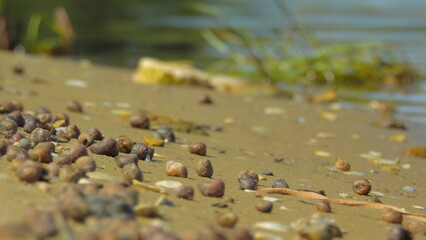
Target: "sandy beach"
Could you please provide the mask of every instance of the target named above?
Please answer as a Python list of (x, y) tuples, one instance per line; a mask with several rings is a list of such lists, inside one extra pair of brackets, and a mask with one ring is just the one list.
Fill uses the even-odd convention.
[[(164, 147), (155, 147), (154, 161), (137, 161), (143, 175), (143, 183), (152, 186), (163, 180), (173, 180), (192, 187), (196, 190), (192, 201), (176, 197), (174, 190), (168, 189), (166, 199), (172, 203), (158, 206), (161, 217), (153, 218), (138, 216), (133, 220), (143, 227), (155, 224), (183, 238), (187, 232), (200, 230), (207, 226), (220, 229), (216, 219), (219, 215), (230, 211), (238, 217), (237, 228), (247, 229), (258, 239), (303, 239), (293, 226), (300, 219), (312, 219), (312, 215), (318, 215), (341, 231), (344, 239), (385, 239), (394, 224), (380, 220), (383, 210), (348, 206), (331, 202), (332, 213), (319, 212), (316, 207), (319, 200), (287, 195), (259, 193), (241, 190), (237, 175), (243, 170), (251, 170), (259, 174), (258, 190), (269, 188), (277, 178), (285, 179), (291, 189), (325, 191), (326, 198), (352, 200), (391, 205), (410, 213), (419, 215), (417, 220), (404, 215), (403, 226), (411, 221), (426, 223), (426, 159), (402, 155), (405, 150), (414, 146), (425, 146), (426, 126), (404, 123), (408, 130), (380, 128), (371, 124), (378, 116), (371, 110), (346, 109), (334, 104), (316, 104), (271, 97), (242, 96), (191, 86), (149, 85), (138, 84), (131, 81), (132, 70), (96, 65), (86, 62), (14, 54), (9, 52), (0, 52), (0, 103), (9, 100), (18, 100), (24, 105), (24, 111), (34, 111), (39, 107), (48, 108), (53, 114), (66, 113), (83, 133), (90, 127), (97, 127), (105, 137), (117, 138), (123, 134), (135, 142), (144, 142), (144, 137), (153, 135), (154, 121), (149, 129), (140, 129), (129, 126), (129, 118), (141, 109), (149, 116), (165, 116), (203, 125), (207, 135), (175, 131), (176, 142), (165, 142)], [(47, 208), (55, 190), (67, 185), (74, 185), (56, 178), (31, 184), (19, 180), (8, 161), (3, 156), (0, 160), (0, 226), (20, 223), (35, 209), (43, 210)], [(123, 170), (118, 167), (113, 157), (88, 153), (96, 162), (96, 171), (108, 176), (111, 182), (123, 180)], [(198, 189), (198, 183), (221, 178), (225, 184), (224, 196), (219, 198), (203, 196)], [(167, 161), (181, 162), (188, 170), (188, 178), (167, 176), (165, 170)], [(139, 198), (138, 203), (153, 204), (163, 195), (157, 192), (130, 186), (138, 192)], [(204, 158), (210, 160), (214, 169), (212, 179), (198, 176), (195, 170), (196, 163)], [(373, 190), (367, 195), (358, 195), (352, 191), (352, 181), (363, 177), (370, 181)], [(77, 240), (89, 231), (89, 224), (65, 219)], [(188, 150), (188, 143), (202, 142), (207, 145), (207, 156), (192, 155)], [(273, 210), (269, 213), (260, 212), (255, 207), (265, 197), (273, 197)], [(67, 111), (67, 103), (71, 99), (83, 104), (83, 113)], [(351, 164), (349, 173), (334, 169), (337, 157)], [(271, 222), (279, 224), (279, 228), (274, 230), (262, 228), (260, 222)], [(200, 104), (199, 99), (202, 94), (208, 94), (213, 104)], [(78, 143), (77, 138), (65, 143), (59, 143), (55, 146), (66, 150), (69, 144)], [(63, 234), (59, 233), (48, 239), (65, 239)], [(426, 239), (426, 235), (416, 234), (414, 239)], [(7, 236), (7, 232), (1, 227), (0, 236)], [(405, 136), (405, 141), (400, 142), (396, 136)], [(28, 135), (19, 127), (18, 132)]]

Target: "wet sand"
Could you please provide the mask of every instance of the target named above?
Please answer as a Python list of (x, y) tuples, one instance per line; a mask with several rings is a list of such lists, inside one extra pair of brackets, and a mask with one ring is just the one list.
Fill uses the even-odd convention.
[[(424, 126), (406, 124), (409, 131), (378, 128), (370, 124), (376, 117), (375, 112), (350, 109), (331, 109), (329, 105), (293, 102), (285, 99), (269, 97), (238, 96), (190, 86), (143, 85), (130, 82), (131, 70), (92, 65), (84, 62), (16, 55), (10, 53), (0, 52), (0, 101), (16, 99), (22, 102), (28, 111), (42, 106), (48, 108), (54, 113), (66, 112), (74, 123), (83, 131), (90, 127), (98, 127), (105, 136), (116, 138), (122, 135), (128, 136), (135, 142), (143, 142), (143, 137), (151, 135), (152, 131), (132, 128), (129, 123), (112, 112), (119, 109), (133, 113), (141, 109), (153, 115), (163, 115), (203, 124), (222, 127), (222, 131), (209, 131), (209, 136), (176, 132), (176, 143), (166, 143), (164, 147), (155, 147), (155, 152), (168, 157), (164, 158), (154, 158), (155, 162), (140, 161), (139, 165), (144, 175), (144, 182), (152, 185), (159, 180), (173, 180), (195, 187), (194, 200), (190, 201), (176, 198), (172, 193), (167, 198), (175, 203), (175, 207), (161, 206), (163, 218), (160, 223), (179, 234), (208, 225), (218, 226), (214, 219), (219, 213), (231, 210), (239, 216), (238, 227), (246, 228), (255, 233), (261, 232), (290, 239), (297, 236), (295, 231), (279, 232), (252, 227), (256, 222), (271, 221), (288, 225), (301, 218), (308, 218), (317, 211), (315, 205), (319, 201), (286, 195), (270, 195), (280, 199), (269, 214), (258, 212), (253, 206), (262, 200), (256, 193), (241, 191), (236, 177), (240, 170), (251, 169), (266, 178), (258, 183), (260, 189), (269, 187), (276, 178), (284, 178), (293, 189), (324, 190), (328, 198), (341, 198), (346, 193), (350, 199), (373, 202), (372, 196), (359, 196), (352, 191), (352, 181), (361, 177), (330, 171), (329, 167), (334, 167), (334, 158), (339, 157), (351, 163), (351, 171), (366, 173), (374, 191), (384, 194), (380, 198), (381, 202), (402, 208), (411, 213), (426, 214), (412, 205), (426, 207), (426, 159), (402, 156), (403, 151), (412, 146), (425, 145), (421, 140), (426, 130)], [(11, 170), (7, 161), (0, 157), (0, 225), (21, 221), (31, 208), (43, 209), (50, 195), (42, 192), (34, 185), (20, 182)], [(325, 218), (335, 219), (335, 223), (344, 233), (344, 239), (384, 239), (392, 225), (379, 220), (382, 211), (332, 204), (333, 213), (320, 213)], [(226, 185), (225, 196), (236, 200), (225, 209), (210, 206), (215, 203), (225, 202), (224, 198), (203, 197), (197, 189), (198, 183), (209, 180), (198, 176), (195, 172), (195, 163), (202, 158), (210, 159), (214, 168), (213, 178), (223, 179)], [(386, 171), (359, 155), (371, 151), (380, 152), (384, 159), (400, 159), (399, 171)], [(122, 179), (122, 171), (117, 167), (113, 158), (89, 153), (97, 163), (99, 171)], [(189, 178), (168, 177), (165, 173), (165, 163), (170, 160), (182, 162), (189, 169)], [(207, 146), (207, 157), (190, 154), (185, 146), (193, 142), (204, 142)], [(66, 101), (73, 99), (84, 104), (84, 113), (74, 113), (66, 110)], [(140, 191), (140, 202), (153, 203), (158, 199), (159, 193)], [(210, 105), (199, 104), (198, 99), (202, 93), (208, 93), (214, 102)], [(66, 80), (77, 79), (87, 83), (87, 87), (75, 87), (66, 85)], [(407, 134), (406, 142), (389, 142), (388, 137), (397, 134)], [(335, 114), (338, 120), (332, 121), (319, 117), (324, 112)], [(12, 72), (14, 66), (21, 66), (24, 70), (23, 75)], [(335, 136), (330, 138), (320, 138), (317, 133), (329, 133)], [(153, 219), (137, 218), (140, 223), (151, 223)], [(274, 177), (261, 174), (265, 170), (273, 171)], [(414, 188), (416, 192), (402, 190), (406, 185)], [(330, 156), (318, 156), (317, 151), (328, 152)], [(64, 184), (58, 181), (52, 184), (54, 188)], [(416, 235), (416, 239), (426, 239), (425, 236)], [(117, 103), (128, 103), (128, 106), (118, 106)]]

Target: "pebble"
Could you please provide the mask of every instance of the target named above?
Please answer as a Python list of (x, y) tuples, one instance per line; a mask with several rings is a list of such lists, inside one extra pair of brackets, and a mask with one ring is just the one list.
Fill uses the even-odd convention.
[(115, 160), (116, 164), (119, 168), (123, 168), (125, 165), (134, 163), (135, 165), (139, 160), (136, 154), (128, 154), (126, 155), (119, 155), (115, 157)]
[(28, 152), (24, 149), (13, 145), (8, 145), (6, 149), (6, 152), (4, 157), (8, 160), (6, 161), (12, 161), (10, 160), (16, 159), (25, 160), (30, 159)]
[(70, 158), (73, 163), (79, 158), (83, 156), (88, 156), (88, 152), (86, 148), (83, 144), (77, 143), (73, 144), (71, 144), (70, 147), (69, 154)]
[(251, 170), (243, 170), (239, 172), (238, 177), (238, 179), (239, 183), (242, 178), (244, 174), (244, 178), (245, 178), (249, 177), (247, 176), (248, 174), (250, 178), (251, 178), (255, 179), (258, 183), (259, 179), (259, 178), (257, 173)]
[(37, 239), (47, 239), (47, 238), (55, 236), (58, 232), (58, 226), (56, 226), (55, 220), (52, 213), (45, 211), (34, 211), (30, 216), (25, 219), (26, 224), (30, 227), (30, 231), (35, 235)]
[(146, 144), (142, 143), (135, 143), (132, 148), (130, 153), (132, 154), (136, 154), (139, 160), (145, 160), (147, 158), (148, 152), (148, 146)]
[(131, 184), (133, 179), (137, 180), (141, 182), (143, 181), (143, 174), (137, 164), (133, 163), (129, 164), (128, 164), (123, 167), (123, 177), (124, 181), (128, 184)]
[(17, 131), (18, 130), (18, 126), (16, 122), (12, 120), (8, 119), (4, 119), (0, 120), (0, 137), (3, 138), (9, 138), (13, 136)]
[(17, 142), (23, 138), (24, 138), (26, 137), (22, 134), (17, 132), (18, 133), (13, 134), (10, 138), (11, 139), (9, 139), (12, 144), (16, 143)]
[(34, 142), (31, 139), (27, 138), (23, 137), (25, 138), (22, 138), (18, 141), (14, 142), (13, 145), (20, 147), (28, 151), (30, 149), (34, 146)]
[(262, 201), (264, 202), (257, 203), (255, 206), (255, 207), (258, 211), (266, 213), (270, 213), (272, 211), (273, 207), (273, 203), (268, 201)]
[(83, 172), (79, 171), (72, 166), (70, 165), (64, 165), (60, 168), (59, 172), (59, 176), (60, 180), (67, 182), (70, 182), (77, 183), (83, 175)]
[(83, 133), (81, 134), (80, 134), (78, 138), (78, 142), (86, 147), (87, 147), (91, 146), (94, 142), (95, 141), (93, 136), (87, 133)]
[(69, 154), (65, 154), (65, 155), (58, 156), (53, 159), (54, 162), (59, 165), (69, 165), (73, 163)]
[(226, 208), (229, 206), (225, 203), (215, 203), (211, 205), (214, 207), (222, 208)]
[(195, 154), (202, 156), (206, 156), (207, 151), (207, 147), (205, 143), (201, 142), (196, 142), (198, 143), (191, 143), (188, 145), (188, 149), (190, 153)]
[[(7, 147), (12, 144), (10, 140), (5, 138), (1, 139), (0, 140), (0, 155), (2, 156), (6, 154)], [(23, 149), (21, 148), (17, 146), (18, 148)]]
[(34, 183), (40, 180), (42, 176), (42, 167), (37, 163), (30, 161), (25, 161), (17, 168), (16, 173), (18, 177), (21, 181), (24, 181), (30, 183)]
[(51, 150), (50, 146), (44, 145), (38, 145), (32, 149), (31, 148), (28, 152), (28, 154), (31, 160), (38, 162), (45, 163), (49, 163), (53, 161), (52, 153)]
[(410, 233), (411, 232), (409, 232), (401, 226), (399, 225), (394, 225), (391, 229), (387, 237), (387, 240), (409, 240), (413, 239)]
[(83, 108), (81, 103), (75, 100), (68, 100), (66, 104), (66, 108), (68, 111), (81, 113), (83, 112)]
[(55, 122), (61, 123), (61, 126), (68, 126), (70, 122), (70, 120), (69, 116), (65, 113), (59, 113), (55, 115), (52, 121), (52, 122), (57, 123)]
[(25, 121), (22, 115), (21, 111), (16, 111), (16, 110), (11, 112), (6, 116), (8, 116), (12, 117), (14, 121), (15, 121), (18, 126), (19, 127), (23, 127), (25, 125)]
[(346, 161), (341, 159), (338, 159), (335, 164), (335, 167), (340, 170), (343, 171), (349, 171), (351, 167), (349, 163), (349, 162)]
[(238, 221), (238, 215), (231, 211), (220, 214), (221, 215), (217, 216), (216, 221), (220, 226), (228, 228), (233, 228), (236, 224)]
[(239, 183), (240, 185), (240, 189), (245, 190), (257, 190), (258, 186), (258, 181), (250, 175), (246, 173), (242, 175)]
[(82, 156), (76, 159), (75, 164), (76, 169), (81, 171), (85, 173), (90, 172), (92, 172), (96, 170), (96, 163), (93, 158), (92, 158), (89, 156)]
[(404, 224), (406, 229), (408, 229), (411, 233), (421, 235), (426, 235), (426, 224), (425, 222), (413, 221), (409, 221)]
[(91, 216), (93, 216), (98, 219), (107, 218), (115, 218), (125, 220), (130, 220), (134, 219), (136, 214), (131, 205), (126, 202), (123, 198), (116, 196), (107, 195), (103, 194), (91, 194), (86, 196), (86, 201), (90, 208), (90, 212)]
[(89, 147), (90, 151), (95, 154), (102, 155), (110, 156), (111, 157), (115, 157), (118, 155), (119, 151), (117, 142), (114, 138), (108, 137), (106, 139), (105, 137), (102, 141), (95, 143)]
[(213, 171), (213, 167), (210, 161), (211, 160), (205, 159), (201, 159), (203, 160), (198, 161), (195, 168), (196, 172), (199, 176), (204, 177), (210, 178), (213, 174), (214, 170)]
[(30, 133), (35, 129), (40, 126), (41, 126), (41, 124), (40, 120), (33, 116), (28, 114), (24, 114), (23, 117), (25, 121), (25, 126), (24, 124), (23, 130), (28, 133)]
[(165, 126), (161, 126), (156, 129), (156, 133), (160, 135), (164, 140), (166, 142), (175, 142), (175, 137), (174, 133), (171, 128)]
[(93, 136), (94, 140), (103, 140), (104, 136), (103, 135), (100, 131), (99, 129), (92, 127), (88, 129), (87, 129), (86, 133), (91, 134), (89, 135)]
[(385, 208), (382, 213), (381, 218), (382, 221), (389, 223), (397, 224), (401, 224), (403, 220), (403, 216), (401, 212), (396, 211), (390, 208)]
[(56, 132), (56, 136), (64, 138), (70, 140), (74, 138), (74, 139), (78, 139), (79, 136), (81, 132), (80, 131), (77, 125), (73, 124), (68, 126), (64, 129), (60, 130)]
[(192, 200), (194, 196), (194, 191), (193, 187), (186, 185), (182, 185), (184, 186), (179, 187), (176, 192), (176, 196), (179, 198), (182, 198), (188, 200)]
[(273, 172), (266, 170), (262, 172), (264, 174), (268, 176), (273, 176), (274, 175)]
[(322, 212), (326, 212), (328, 213), (332, 212), (331, 206), (329, 201), (327, 200), (320, 200), (316, 206), (317, 210)]
[(210, 197), (221, 197), (224, 195), (225, 189), (225, 183), (223, 180), (219, 179), (215, 179), (209, 182), (207, 182), (199, 183), (198, 186), (199, 190), (202, 194), (202, 195)]
[(119, 151), (123, 153), (130, 153), (132, 149), (133, 145), (133, 141), (128, 137), (123, 135), (121, 135), (117, 140)]
[(188, 177), (188, 173), (187, 169), (182, 163), (174, 161), (168, 161), (166, 164), (166, 175), (169, 176), (173, 176), (186, 178)]
[(144, 114), (140, 113), (137, 113), (137, 114), (131, 117), (130, 120), (130, 125), (135, 128), (145, 129), (149, 129), (150, 125), (150, 121), (148, 117)]
[(213, 102), (211, 98), (207, 93), (204, 93), (200, 95), (198, 101), (201, 104), (205, 104), (209, 105), (214, 103)]
[(371, 184), (367, 179), (363, 178), (362, 178), (354, 181), (352, 187), (354, 192), (360, 195), (368, 195), (368, 194), (371, 190)]

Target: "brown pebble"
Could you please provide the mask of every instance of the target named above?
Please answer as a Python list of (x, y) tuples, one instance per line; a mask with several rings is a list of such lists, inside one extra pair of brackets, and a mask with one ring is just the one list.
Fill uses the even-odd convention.
[(246, 173), (245, 173), (241, 176), (240, 180), (239, 185), (240, 183), (240, 189), (245, 190), (245, 189), (252, 190), (257, 190), (258, 186), (258, 181), (250, 175)]
[(137, 114), (131, 117), (130, 120), (130, 125), (135, 128), (148, 129), (149, 129), (150, 125), (150, 121), (148, 117), (144, 114), (140, 113), (137, 113)]
[(68, 126), (70, 122), (70, 118), (69, 118), (68, 114), (64, 113), (58, 113), (60, 114), (56, 114), (53, 119), (52, 122), (63, 121), (63, 124), (60, 126)]
[(90, 128), (85, 132), (91, 135), (92, 137), (93, 135), (94, 140), (103, 140), (104, 136), (103, 135), (100, 131), (99, 129), (92, 127)]
[(140, 160), (144, 160), (146, 159), (148, 154), (148, 150), (149, 150), (147, 145), (143, 143), (135, 143), (132, 148), (130, 153), (132, 154), (136, 154), (137, 156)]
[(79, 158), (83, 156), (88, 156), (88, 152), (86, 148), (83, 144), (77, 143), (70, 145), (69, 155), (73, 163)]
[(317, 210), (322, 212), (326, 212), (328, 213), (332, 212), (331, 206), (329, 201), (327, 200), (320, 200), (316, 206)]
[(72, 112), (76, 112), (81, 113), (83, 112), (83, 108), (80, 102), (79, 102), (75, 100), (69, 100), (66, 105), (66, 109)]
[(53, 161), (53, 158), (50, 146), (44, 145), (38, 145), (32, 149), (29, 150), (28, 153), (30, 157), (31, 160), (38, 162), (45, 163), (49, 163)]
[(201, 142), (196, 142), (198, 143), (190, 143), (188, 146), (189, 152), (193, 154), (196, 154), (202, 156), (206, 156), (207, 151), (207, 147), (205, 143)]
[(41, 142), (46, 142), (50, 141), (50, 132), (47, 130), (41, 128), (37, 128), (33, 130), (29, 136), (29, 137), (34, 143), (36, 145)]
[(90, 207), (82, 195), (83, 194), (73, 193), (67, 193), (65, 197), (64, 195), (60, 201), (60, 207), (63, 214), (65, 218), (70, 218), (78, 222), (82, 222), (89, 216), (90, 212)]
[(225, 183), (223, 180), (219, 179), (214, 179), (214, 180), (207, 182), (203, 182), (198, 184), (199, 191), (203, 194), (202, 195), (210, 197), (218, 197), (218, 198), (223, 196), (225, 191)]
[(87, 133), (84, 133), (80, 134), (78, 138), (78, 142), (82, 144), (86, 147), (87, 147), (91, 146), (94, 142), (94, 140), (93, 136)]
[(196, 165), (196, 172), (199, 176), (204, 177), (210, 178), (213, 174), (214, 170), (213, 171), (213, 167), (210, 161), (211, 160), (205, 159), (201, 159), (203, 160), (198, 161)]
[(411, 240), (413, 239), (410, 232), (409, 232), (401, 226), (399, 225), (394, 225), (391, 229), (387, 237), (387, 240)]
[(289, 185), (288, 184), (284, 179), (280, 178), (278, 179), (276, 179), (272, 184), (272, 188), (289, 188)]
[(7, 161), (10, 161), (14, 159), (29, 160), (30, 158), (28, 152), (24, 149), (20, 147), (12, 145), (8, 145), (6, 149), (5, 157)]
[(119, 156), (115, 157), (115, 161), (117, 165), (119, 168), (123, 168), (125, 165), (135, 163), (133, 164), (137, 164), (138, 160), (139, 160), (137, 156), (138, 155), (132, 154), (128, 154), (126, 155), (117, 155)]
[(0, 120), (0, 138), (9, 138), (17, 132), (18, 128), (18, 126), (16, 122), (12, 120), (8, 119), (4, 119)]
[(24, 138), (26, 137), (22, 134), (20, 133), (17, 133), (13, 134), (10, 138), (10, 142), (13, 144), (17, 142), (23, 138)]
[(30, 183), (34, 183), (40, 180), (42, 176), (42, 167), (38, 164), (34, 162), (30, 161), (25, 161), (17, 168), (16, 173), (18, 177), (21, 181), (24, 181)]
[(243, 176), (246, 178), (248, 177), (245, 175), (249, 175), (252, 178), (256, 180), (258, 183), (259, 179), (258, 174), (255, 172), (251, 170), (243, 170), (239, 172), (238, 177), (238, 179), (239, 183)]
[(47, 172), (48, 178), (58, 177), (59, 175), (60, 166), (57, 163), (53, 162), (51, 163), (49, 163), (45, 168)]
[(28, 114), (23, 114), (23, 117), (25, 121), (25, 125), (23, 126), (23, 130), (28, 133), (30, 133), (36, 128), (41, 126), (41, 124), (40, 120), (33, 116)]
[(233, 212), (229, 211), (221, 214), (216, 218), (216, 221), (220, 226), (228, 228), (233, 228), (236, 224), (238, 221), (238, 216)]
[(42, 113), (44, 114), (40, 114), (35, 117), (40, 120), (40, 122), (45, 124), (50, 123), (51, 123), (54, 117), (53, 116), (51, 113)]
[(335, 167), (340, 170), (343, 171), (349, 171), (351, 167), (349, 163), (349, 162), (346, 161), (341, 159), (338, 159), (335, 164)]
[(74, 139), (78, 139), (79, 136), (81, 132), (77, 125), (73, 124), (68, 126), (63, 130), (60, 130), (56, 132), (56, 136), (64, 138), (70, 140), (74, 138)]
[(96, 170), (96, 163), (93, 158), (92, 158), (89, 156), (82, 156), (76, 159), (75, 164), (76, 169), (81, 171), (85, 173), (92, 172)]
[(187, 169), (182, 163), (174, 161), (168, 161), (166, 164), (166, 175), (169, 176), (173, 176), (186, 178), (188, 177), (188, 173)]
[(179, 188), (178, 188), (176, 192), (176, 196), (179, 198), (182, 198), (188, 200), (192, 200), (194, 196), (194, 191), (193, 187), (186, 185), (184, 185)]
[(94, 144), (89, 147), (92, 153), (98, 154), (100, 155), (104, 155), (112, 157), (116, 157), (118, 155), (119, 151), (117, 142), (114, 138), (108, 137), (106, 138), (105, 138), (101, 141)]
[(52, 213), (45, 211), (35, 211), (28, 217), (27, 217), (25, 221), (28, 226), (30, 226), (31, 231), (37, 238), (38, 239), (46, 239), (54, 236), (58, 233), (58, 229), (56, 225), (55, 220)]
[(0, 139), (0, 156), (5, 155), (7, 150), (7, 147), (13, 143), (8, 139), (4, 138), (2, 139)]
[(55, 145), (51, 142), (41, 142), (34, 147), (47, 147), (49, 148), (51, 152), (55, 152), (56, 148)]
[(164, 139), (165, 142), (175, 142), (175, 137), (174, 133), (170, 127), (164, 126), (159, 126), (156, 130), (155, 135), (163, 139)]
[(255, 207), (258, 211), (266, 213), (270, 213), (272, 211), (273, 207), (273, 206), (272, 202), (264, 201), (263, 202), (257, 203), (255, 206)]
[(412, 221), (405, 222), (404, 220), (404, 227), (412, 233), (414, 234), (425, 235), (426, 235), (426, 222)]
[(7, 101), (3, 101), (0, 105), (0, 113), (10, 113), (14, 111), (23, 111), (23, 107), (22, 103), (16, 100), (11, 100), (13, 101), (5, 100)]
[(59, 175), (60, 180), (67, 182), (71, 182), (75, 183), (79, 181), (82, 176), (83, 178), (83, 172), (80, 171), (74, 168), (73, 166), (69, 165), (64, 165), (60, 168)]
[(16, 111), (16, 110), (11, 112), (6, 116), (12, 117), (16, 123), (17, 123), (18, 127), (23, 127), (25, 124), (25, 119), (24, 119), (21, 111)]
[(205, 93), (203, 94), (199, 97), (198, 102), (201, 104), (212, 104), (213, 102), (211, 98), (208, 94)]
[(61, 165), (69, 165), (73, 163), (73, 162), (69, 154), (66, 154), (64, 155), (59, 156), (53, 158), (55, 159), (53, 160), (56, 164)]
[(14, 143), (14, 145), (22, 148), (28, 151), (30, 149), (34, 146), (34, 145), (33, 141), (29, 139), (24, 137), (25, 138), (23, 138), (18, 141)]
[(354, 181), (352, 187), (354, 192), (360, 195), (368, 195), (368, 194), (371, 190), (371, 185), (369, 181), (366, 179), (362, 178)]
[(137, 180), (141, 182), (143, 181), (143, 176), (142, 172), (138, 166), (137, 164), (131, 163), (133, 164), (128, 164), (123, 167), (123, 177), (124, 181), (128, 184), (131, 184), (133, 179)]
[(385, 208), (382, 213), (381, 218), (381, 220), (388, 223), (401, 224), (403, 220), (403, 216), (401, 212), (396, 211), (390, 208)]
[(130, 153), (132, 149), (133, 145), (133, 142), (129, 137), (121, 135), (118, 139), (117, 139), (119, 151), (123, 153)]

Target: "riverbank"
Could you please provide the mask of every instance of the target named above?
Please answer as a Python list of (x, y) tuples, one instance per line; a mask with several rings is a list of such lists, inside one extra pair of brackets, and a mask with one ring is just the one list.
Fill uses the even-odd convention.
[[(93, 65), (85, 61), (75, 62), (65, 60), (16, 55), (6, 52), (0, 52), (0, 102), (7, 100), (20, 100), (26, 110), (34, 110), (39, 107), (46, 107), (53, 113), (68, 113), (71, 124), (76, 124), (82, 132), (91, 127), (96, 127), (107, 137), (117, 138), (123, 134), (136, 142), (144, 142), (144, 136), (151, 136), (153, 131), (133, 128), (128, 123), (130, 116), (142, 109), (150, 116), (157, 115), (172, 117), (208, 126), (208, 136), (198, 134), (175, 131), (176, 143), (165, 143), (165, 147), (155, 147), (154, 162), (138, 161), (144, 176), (144, 183), (152, 185), (161, 180), (178, 181), (195, 189), (194, 199), (190, 201), (177, 198), (172, 190), (167, 197), (175, 206), (159, 206), (162, 218), (151, 219), (140, 216), (136, 219), (139, 224), (155, 223), (181, 235), (188, 231), (210, 225), (218, 228), (215, 217), (222, 212), (233, 211), (238, 217), (237, 227), (248, 229), (254, 233), (263, 233), (292, 239), (298, 235), (296, 231), (281, 227), (281, 231), (266, 230), (253, 225), (265, 221), (289, 225), (302, 218), (309, 219), (312, 214), (319, 213), (315, 206), (318, 200), (302, 199), (293, 196), (260, 194), (240, 190), (237, 175), (241, 170), (250, 169), (260, 174), (259, 189), (270, 187), (276, 178), (284, 178), (292, 189), (324, 190), (328, 197), (373, 202), (377, 197), (380, 202), (402, 208), (411, 213), (425, 214), (426, 190), (426, 159), (403, 156), (403, 152), (411, 146), (425, 145), (418, 137), (426, 129), (407, 124), (408, 130), (379, 128), (371, 125), (376, 117), (374, 112), (340, 108), (336, 105), (300, 103), (278, 98), (239, 96), (188, 86), (142, 85), (131, 81), (131, 70)], [(46, 209), (51, 194), (41, 191), (38, 184), (27, 184), (18, 180), (4, 156), (0, 161), (0, 225), (21, 222), (31, 209)], [(324, 218), (333, 219), (334, 223), (343, 233), (344, 239), (384, 239), (393, 225), (380, 220), (381, 210), (369, 209), (332, 204), (332, 213), (320, 213)], [(225, 183), (225, 192), (222, 198), (205, 197), (198, 191), (197, 184), (210, 180), (199, 176), (195, 172), (196, 162), (204, 158), (209, 159), (214, 167), (213, 179), (223, 179)], [(104, 173), (113, 178), (122, 179), (122, 170), (117, 167), (113, 158), (94, 154), (89, 151), (89, 155), (96, 161), (96, 172)], [(188, 178), (170, 177), (165, 174), (166, 161), (179, 161), (188, 168)], [(369, 196), (356, 195), (352, 190), (352, 182), (359, 177), (367, 178), (371, 183), (373, 191)], [(261, 213), (253, 207), (266, 196), (272, 196), (277, 199), (271, 213)], [(207, 146), (207, 156), (200, 156), (188, 153), (186, 145), (195, 142), (204, 142)], [(138, 189), (140, 203), (154, 203), (160, 197), (159, 193)], [(351, 164), (351, 174), (333, 170), (336, 156)], [(75, 100), (81, 103), (84, 109), (83, 113), (66, 111), (68, 100)], [(400, 160), (389, 166), (377, 165), (375, 159)], [(207, 92), (213, 104), (200, 104), (199, 97)], [(71, 224), (76, 235), (85, 231), (84, 224)], [(389, 137), (403, 134), (407, 138), (404, 142), (390, 141)], [(55, 179), (46, 188), (56, 189), (65, 183)], [(226, 208), (213, 207), (215, 203), (227, 204)], [(265, 175), (264, 171), (271, 171), (273, 176)], [(426, 239), (418, 234), (415, 239)], [(404, 223), (409, 222), (409, 218), (404, 218)], [(66, 148), (68, 142), (60, 145)]]

